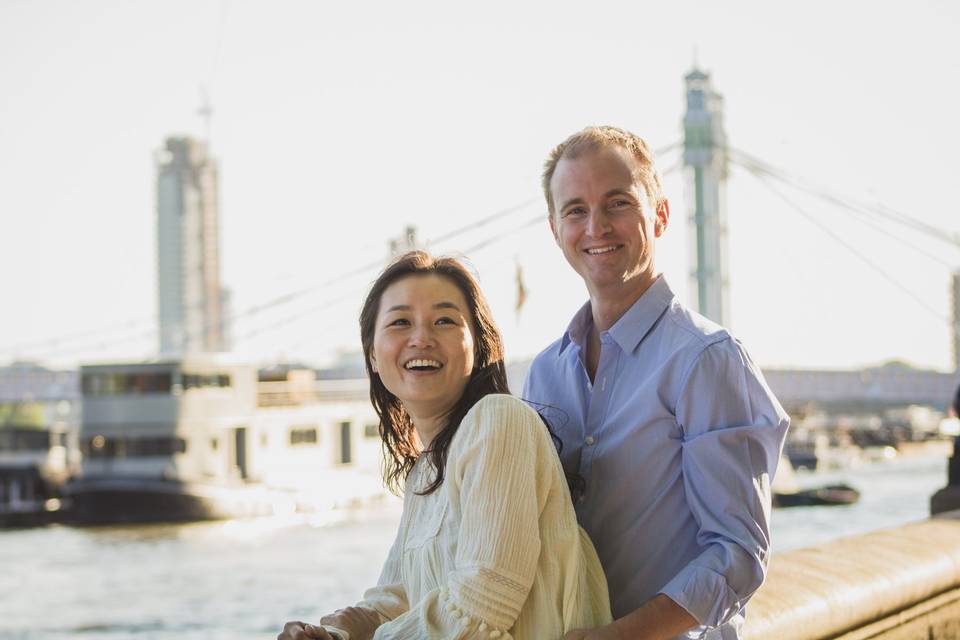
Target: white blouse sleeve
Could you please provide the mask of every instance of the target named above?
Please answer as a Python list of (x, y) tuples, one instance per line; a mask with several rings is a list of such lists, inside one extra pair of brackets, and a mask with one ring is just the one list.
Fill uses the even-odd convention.
[(539, 517), (546, 500), (551, 476), (546, 447), (552, 447), (546, 431), (534, 412), (514, 397), (493, 395), (483, 398), (465, 418), (450, 448), (444, 485), (439, 489), (449, 491), (451, 507), (460, 506), (461, 519), (454, 566), (440, 587), (430, 592), (407, 612), (380, 627), (375, 636), (378, 640), (408, 640), (430, 638), (468, 640), (492, 638), (508, 639), (534, 581), (540, 552)]
[(373, 610), (380, 616), (381, 624), (394, 619), (401, 615), (409, 609), (406, 592), (402, 583), (400, 566), (401, 558), (400, 542), (405, 523), (401, 521), (398, 532), (387, 558), (376, 586), (366, 591), (357, 606)]

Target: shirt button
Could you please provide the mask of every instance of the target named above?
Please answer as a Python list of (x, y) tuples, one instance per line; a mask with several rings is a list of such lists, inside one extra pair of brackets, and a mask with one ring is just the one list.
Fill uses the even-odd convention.
[(579, 504), (583, 504), (585, 501), (585, 496), (582, 496), (582, 495), (578, 497), (577, 502)]
[(595, 438), (592, 436), (587, 436), (585, 440), (585, 442), (588, 446), (592, 446), (595, 442)]

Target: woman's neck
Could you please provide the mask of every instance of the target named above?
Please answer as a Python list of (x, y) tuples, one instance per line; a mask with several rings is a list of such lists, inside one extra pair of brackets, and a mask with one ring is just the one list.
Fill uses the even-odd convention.
[(441, 432), (445, 424), (446, 412), (445, 413), (433, 415), (411, 415), (411, 420), (414, 426), (420, 445), (420, 452), (429, 450), (435, 437)]

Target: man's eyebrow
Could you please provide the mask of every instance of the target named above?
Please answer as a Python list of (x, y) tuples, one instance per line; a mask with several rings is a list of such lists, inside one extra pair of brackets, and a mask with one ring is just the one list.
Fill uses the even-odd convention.
[(604, 194), (604, 197), (607, 198), (617, 195), (624, 195), (632, 197), (635, 197), (633, 193), (629, 190), (617, 188), (612, 189)]
[(561, 204), (560, 210), (566, 209), (568, 207), (573, 204), (584, 204), (584, 200), (578, 197), (569, 200)]

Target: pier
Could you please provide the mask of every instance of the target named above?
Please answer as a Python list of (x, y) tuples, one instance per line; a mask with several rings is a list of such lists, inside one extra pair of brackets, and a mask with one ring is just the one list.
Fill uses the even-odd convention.
[(955, 640), (960, 637), (960, 510), (940, 514), (928, 520), (773, 555), (767, 580), (748, 605), (745, 638), (749, 640), (909, 640)]

